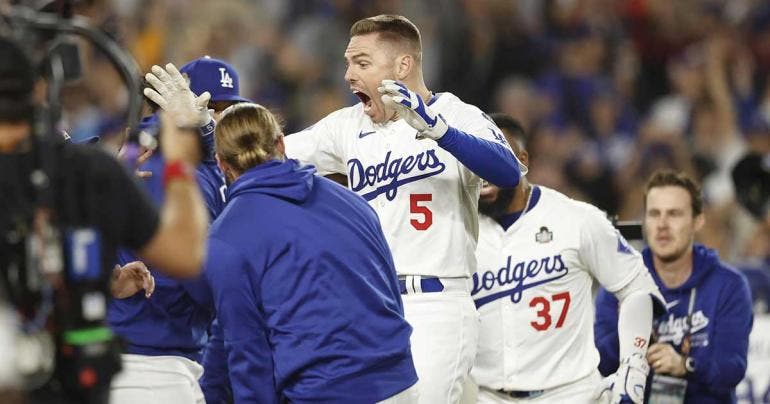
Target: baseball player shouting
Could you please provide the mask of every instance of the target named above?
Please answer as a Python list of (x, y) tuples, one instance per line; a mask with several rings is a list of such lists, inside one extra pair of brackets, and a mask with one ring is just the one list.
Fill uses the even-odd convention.
[(478, 332), (478, 316), (470, 296), (470, 277), (476, 266), (475, 251), (478, 228), (477, 204), (482, 178), (505, 187), (515, 187), (525, 167), (519, 164), (497, 127), (477, 108), (463, 102), (450, 93), (432, 93), (424, 84), (421, 64), (422, 48), (419, 30), (403, 16), (382, 15), (357, 21), (350, 30), (351, 38), (344, 55), (348, 66), (344, 77), (361, 102), (334, 112), (304, 131), (286, 137), (286, 155), (316, 166), (320, 175), (336, 173), (347, 175), (349, 188), (366, 199), (379, 215), (399, 276), (406, 318), (414, 329), (411, 340), (414, 361), (419, 379), (420, 402), (435, 404), (458, 402), (475, 354)]
[[(648, 367), (645, 357), (651, 331), (654, 298), (663, 301), (640, 256), (613, 227), (600, 210), (588, 204), (573, 200), (556, 191), (530, 183), (523, 177), (517, 187), (506, 189), (488, 186), (482, 190), (480, 205), (480, 232), (477, 252), (478, 271), (473, 278), (472, 295), (481, 317), (481, 325), (478, 351), (472, 373), (473, 380), (480, 386), (478, 403), (550, 403), (554, 402), (587, 403), (596, 401), (602, 386), (597, 368), (599, 356), (593, 342), (593, 306), (591, 290), (593, 278), (617, 296), (620, 302), (619, 334), (622, 364), (618, 372), (607, 380), (609, 392), (603, 395), (615, 402), (642, 402)], [(504, 115), (496, 115), (492, 118), (503, 131), (520, 161), (527, 165), (530, 157), (525, 149), (525, 133), (516, 121)]]

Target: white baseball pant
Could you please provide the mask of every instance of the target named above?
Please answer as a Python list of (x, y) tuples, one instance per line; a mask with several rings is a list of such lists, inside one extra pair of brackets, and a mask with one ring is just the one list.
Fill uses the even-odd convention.
[(205, 400), (197, 380), (203, 375), (203, 369), (201, 365), (184, 357), (176, 356), (155, 356), (124, 354), (122, 356), (123, 370), (113, 378), (110, 391), (110, 404), (134, 404), (138, 403), (153, 404), (166, 404), (173, 403), (188, 404), (205, 404)]
[[(457, 291), (449, 287), (443, 292), (409, 293), (402, 295), (406, 319), (413, 328), (411, 343), (413, 359), (419, 380), (417, 384), (419, 396), (419, 403), (428, 404), (443, 403), (452, 404), (459, 403), (462, 397), (464, 385), (468, 377), (476, 355), (480, 318), (468, 291)], [(446, 282), (448, 287), (452, 282)]]

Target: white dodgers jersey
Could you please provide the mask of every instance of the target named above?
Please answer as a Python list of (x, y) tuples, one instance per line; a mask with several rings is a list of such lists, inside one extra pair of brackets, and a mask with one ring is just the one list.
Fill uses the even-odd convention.
[[(347, 175), (349, 188), (367, 200), (377, 213), (393, 256), (398, 274), (443, 277), (470, 277), (476, 268), (475, 250), (478, 233), (478, 215), (477, 210), (481, 179), (433, 140), (416, 138), (417, 131), (402, 119), (374, 125), (360, 104), (335, 111), (308, 129), (285, 137), (286, 156), (315, 166), (320, 176), (335, 173)], [(466, 133), (508, 146), (496, 125), (476, 107), (465, 103), (450, 93), (436, 94), (428, 105), (435, 112), (441, 114), (449, 125)]]
[(473, 278), (472, 295), (481, 317), (479, 345), (472, 373), (475, 382), (492, 390), (528, 391), (546, 389), (576, 381), (596, 371), (600, 356), (594, 345), (593, 330), (594, 306), (592, 296), (592, 284), (594, 278), (610, 292), (618, 292), (639, 274), (647, 273), (641, 255), (630, 246), (611, 224), (600, 210), (588, 204), (573, 200), (560, 193), (542, 186), (533, 186), (529, 206), (519, 218), (506, 230), (491, 218), (481, 214), (477, 255), (479, 268)]

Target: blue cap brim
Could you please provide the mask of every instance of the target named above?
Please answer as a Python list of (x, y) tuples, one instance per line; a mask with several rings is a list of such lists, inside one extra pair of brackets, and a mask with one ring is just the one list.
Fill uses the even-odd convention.
[(212, 95), (212, 97), (211, 101), (218, 102), (228, 101), (237, 102), (245, 102), (252, 103), (253, 101), (249, 99), (236, 95), (219, 95), (221, 96)]
[(73, 138), (72, 143), (77, 144), (91, 144), (96, 143), (100, 140), (100, 136), (91, 136), (86, 138), (78, 139), (74, 139)]

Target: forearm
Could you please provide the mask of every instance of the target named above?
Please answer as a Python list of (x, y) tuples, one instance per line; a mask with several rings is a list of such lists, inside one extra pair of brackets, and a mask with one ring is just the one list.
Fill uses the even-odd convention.
[(619, 358), (625, 358), (635, 353), (639, 353), (644, 357), (649, 346), (649, 337), (651, 334), (653, 311), (653, 306), (652, 299), (648, 293), (642, 291), (638, 291), (627, 296), (621, 301), (618, 318), (618, 332)]
[(646, 292), (634, 291), (620, 299), (620, 304), (617, 323), (619, 348), (620, 364), (615, 374), (608, 378), (605, 383), (610, 382), (602, 388), (610, 390), (610, 400), (615, 403), (624, 402), (642, 403), (644, 399), (644, 392), (650, 368), (646, 357), (652, 321), (653, 310), (651, 297)]
[(486, 181), (503, 188), (512, 188), (518, 185), (521, 175), (518, 161), (511, 151), (500, 144), (470, 135), (450, 126), (447, 131), (438, 141), (438, 145), (448, 151), (464, 165), (473, 172)]
[(191, 277), (199, 274), (204, 258), (205, 240), (208, 223), (208, 218), (201, 194), (195, 181), (191, 179), (185, 180), (174, 180), (167, 185), (165, 191), (165, 200), (161, 210), (160, 225), (158, 230), (147, 246), (141, 251), (141, 255), (155, 267), (160, 268), (172, 276), (185, 277)]
[(706, 72), (708, 93), (714, 105), (716, 120), (717, 135), (723, 137), (731, 136), (735, 130), (735, 112), (731, 94), (727, 80), (727, 74), (724, 61), (711, 57), (707, 62)]

